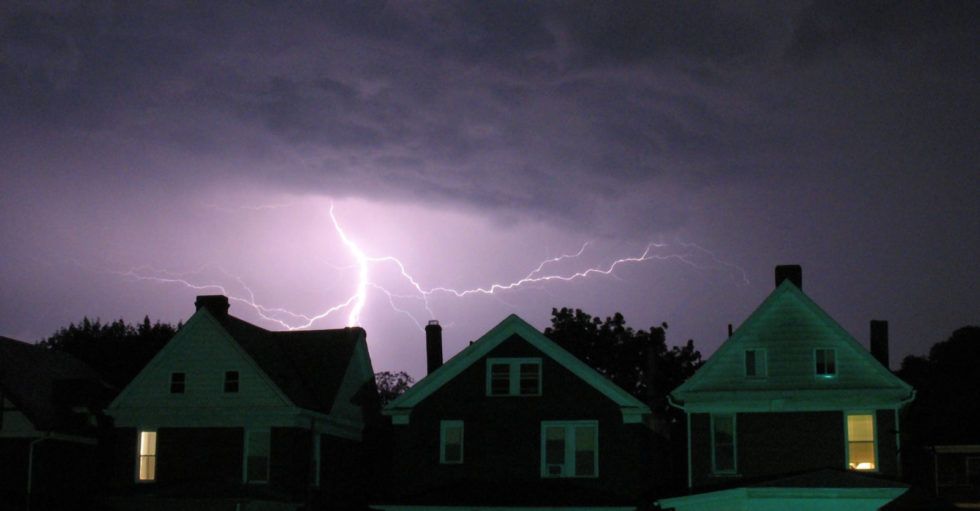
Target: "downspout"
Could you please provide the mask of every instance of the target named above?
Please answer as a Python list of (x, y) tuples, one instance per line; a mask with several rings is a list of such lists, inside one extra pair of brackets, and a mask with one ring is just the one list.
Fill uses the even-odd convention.
[(32, 490), (33, 482), (33, 467), (34, 449), (35, 445), (49, 438), (50, 436), (50, 431), (45, 433), (43, 437), (36, 438), (31, 441), (29, 445), (28, 468), (26, 489), (27, 495), (26, 509), (29, 510), (31, 505)]
[(896, 452), (897, 474), (901, 479), (903, 471), (901, 441), (901, 426), (900, 422), (899, 411), (914, 400), (916, 395), (915, 389), (912, 389), (909, 397), (901, 401), (898, 407), (894, 408), (896, 431)]
[(674, 401), (671, 394), (667, 394), (668, 403), (672, 406), (685, 412), (686, 432), (687, 454), (687, 484), (689, 491), (693, 485), (691, 441), (691, 415), (685, 408)]

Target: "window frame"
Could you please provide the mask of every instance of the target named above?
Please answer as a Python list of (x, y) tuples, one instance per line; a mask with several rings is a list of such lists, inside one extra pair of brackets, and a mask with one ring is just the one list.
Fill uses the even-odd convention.
[[(243, 453), (242, 482), (246, 484), (268, 484), (271, 479), (271, 463), (272, 443), (271, 430), (265, 429), (256, 429), (252, 430), (246, 430), (244, 437)], [(249, 468), (249, 460), (251, 456), (251, 440), (254, 435), (265, 435), (268, 439), (268, 451), (265, 457), (266, 459), (265, 479), (250, 479)]]
[[(838, 376), (839, 372), (835, 348), (814, 348), (813, 353), (813, 368), (815, 377), (822, 379), (832, 379)], [(833, 372), (828, 372), (822, 373), (819, 371), (821, 362), (819, 358), (819, 353), (826, 352), (830, 353), (832, 362)], [(823, 361), (826, 371), (826, 360)]]
[[(450, 465), (463, 464), (465, 457), (465, 428), (463, 420), (441, 420), (440, 425), (439, 458), (440, 464)], [(451, 460), (446, 457), (446, 449), (448, 445), (447, 440), (447, 431), (458, 427), (459, 431), (459, 460)]]
[[(135, 478), (136, 482), (142, 484), (157, 482), (158, 435), (158, 430), (154, 429), (148, 429), (138, 428), (136, 438), (136, 455)], [(143, 441), (144, 435), (148, 435), (152, 434), (152, 454), (144, 454), (143, 445)], [(152, 467), (152, 477), (143, 478), (143, 461), (145, 457), (152, 462), (148, 464)]]
[[(859, 411), (848, 411), (844, 415), (845, 461), (844, 459), (845, 470), (857, 472), (862, 472), (875, 473), (880, 471), (878, 447), (879, 434), (878, 434), (876, 413), (873, 411), (861, 410)], [(872, 444), (873, 460), (874, 468), (866, 469), (861, 469), (850, 466), (851, 460), (851, 443)], [(871, 418), (872, 430), (872, 439), (870, 442), (865, 440), (851, 440), (849, 429), (849, 418), (853, 416), (868, 416)]]
[[(764, 348), (751, 348), (744, 350), (743, 368), (745, 377), (751, 379), (764, 379), (768, 378), (768, 369), (767, 350)], [(754, 353), (754, 364), (755, 374), (749, 374), (748, 365), (749, 353)], [(760, 359), (761, 361), (761, 375), (759, 370), (760, 366)]]
[[(737, 414), (733, 413), (727, 413), (725, 414), (710, 414), (710, 434), (711, 456), (711, 470), (713, 475), (735, 475), (738, 473), (737, 442)], [(718, 453), (716, 438), (716, 421), (722, 417), (731, 419), (732, 436), (731, 445), (731, 449), (732, 469), (719, 469), (717, 465)]]
[[(543, 366), (541, 357), (524, 357), (520, 358), (510, 357), (500, 357), (496, 358), (487, 358), (486, 363), (486, 385), (485, 392), (487, 397), (538, 397), (542, 395), (543, 391)], [(535, 365), (537, 368), (537, 388), (535, 393), (521, 393), (521, 367), (524, 365)], [(508, 392), (505, 394), (493, 393), (493, 380), (492, 375), (494, 366), (504, 366), (508, 367)]]
[(237, 370), (228, 370), (224, 372), (223, 393), (228, 394), (237, 394), (240, 390), (241, 373)]
[(186, 394), (186, 372), (180, 372), (171, 372), (170, 379), (170, 394)]
[[(552, 421), (541, 421), (540, 442), (540, 477), (544, 479), (594, 479), (599, 477), (599, 471), (600, 467), (599, 424), (597, 420), (556, 420)], [(593, 470), (591, 475), (577, 475), (576, 471), (576, 429), (584, 426), (592, 427), (593, 433)], [(547, 432), (548, 428), (562, 428), (564, 432), (564, 461), (561, 475), (553, 475), (548, 472), (547, 453)], [(567, 467), (571, 467), (572, 474), (568, 474)]]

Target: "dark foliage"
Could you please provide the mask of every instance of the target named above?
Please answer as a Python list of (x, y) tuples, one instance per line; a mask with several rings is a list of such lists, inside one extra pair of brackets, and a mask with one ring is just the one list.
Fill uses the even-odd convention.
[(920, 478), (929, 483), (932, 476), (928, 451), (928, 446), (948, 444), (980, 444), (980, 399), (980, 376), (977, 369), (980, 365), (980, 326), (968, 326), (955, 330), (948, 339), (933, 345), (927, 358), (911, 355), (904, 358), (897, 374), (916, 389), (916, 398), (907, 409), (904, 417), (903, 459), (911, 468), (909, 476), (914, 479)]
[[(692, 339), (682, 346), (667, 347), (665, 337), (667, 327), (666, 323), (648, 330), (635, 330), (626, 325), (624, 317), (619, 313), (605, 319), (595, 318), (578, 309), (561, 308), (552, 310), (552, 326), (545, 329), (545, 335), (630, 393), (641, 400), (662, 411), (669, 411), (666, 402), (666, 395), (692, 375), (702, 364), (701, 353), (695, 349)], [(650, 362), (653, 362), (652, 388), (649, 387)], [(652, 349), (653, 361), (649, 359)]]
[(162, 322), (151, 323), (148, 317), (136, 325), (126, 324), (122, 319), (103, 324), (98, 318), (93, 322), (86, 317), (78, 324), (72, 324), (59, 330), (39, 344), (50, 349), (66, 352), (87, 363), (99, 372), (106, 383), (113, 387), (117, 392), (126, 386), (161, 348), (172, 338), (181, 325), (175, 326)]
[(402, 371), (396, 373), (394, 372), (384, 371), (375, 373), (375, 380), (380, 401), (381, 407), (385, 406), (410, 388), (414, 383), (414, 379), (409, 375)]

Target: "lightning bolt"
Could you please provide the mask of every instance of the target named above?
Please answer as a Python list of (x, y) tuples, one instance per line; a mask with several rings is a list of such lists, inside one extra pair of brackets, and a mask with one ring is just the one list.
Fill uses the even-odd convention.
[[(188, 288), (201, 291), (216, 291), (227, 296), (229, 300), (249, 306), (261, 318), (288, 330), (306, 329), (342, 310), (347, 310), (347, 326), (358, 326), (368, 298), (368, 290), (375, 290), (385, 295), (392, 310), (410, 318), (421, 331), (424, 326), (412, 313), (398, 306), (396, 300), (419, 300), (430, 317), (435, 317), (430, 301), (433, 296), (444, 295), (456, 298), (484, 295), (500, 298), (499, 294), (532, 285), (554, 282), (568, 282), (596, 276), (616, 276), (615, 271), (621, 266), (655, 260), (675, 260), (699, 269), (727, 268), (738, 273), (744, 283), (749, 284), (746, 272), (735, 264), (724, 261), (710, 251), (693, 243), (677, 242), (687, 252), (662, 254), (656, 252), (669, 247), (666, 243), (648, 243), (642, 252), (637, 255), (619, 258), (600, 266), (592, 266), (575, 271), (547, 273), (546, 268), (552, 265), (581, 257), (593, 243), (587, 241), (575, 252), (545, 259), (521, 278), (508, 282), (497, 282), (475, 288), (463, 289), (441, 286), (427, 288), (410, 273), (403, 262), (394, 256), (368, 256), (347, 234), (336, 217), (332, 202), (328, 211), (334, 231), (353, 259), (355, 264), (348, 266), (333, 266), (339, 270), (357, 270), (357, 279), (354, 292), (347, 299), (315, 314), (302, 314), (280, 307), (271, 307), (258, 302), (253, 291), (241, 277), (234, 275), (219, 267), (213, 267), (224, 276), (237, 284), (238, 292), (218, 283), (196, 283), (196, 276), (204, 273), (209, 267), (205, 267), (195, 272), (179, 273), (143, 266), (124, 271), (109, 271), (132, 280), (182, 285)], [(375, 264), (389, 264), (394, 266), (402, 279), (413, 289), (412, 294), (398, 294), (371, 280), (370, 269)], [(281, 207), (275, 205), (250, 209), (255, 210)]]

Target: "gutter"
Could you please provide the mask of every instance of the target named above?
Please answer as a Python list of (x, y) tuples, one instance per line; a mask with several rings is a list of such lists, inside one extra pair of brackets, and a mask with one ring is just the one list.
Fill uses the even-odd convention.
[(691, 446), (691, 415), (685, 408), (683, 404), (676, 403), (673, 399), (672, 394), (668, 393), (666, 397), (669, 405), (685, 412), (686, 432), (687, 454), (687, 485), (689, 490), (692, 488), (693, 484), (692, 459)]

